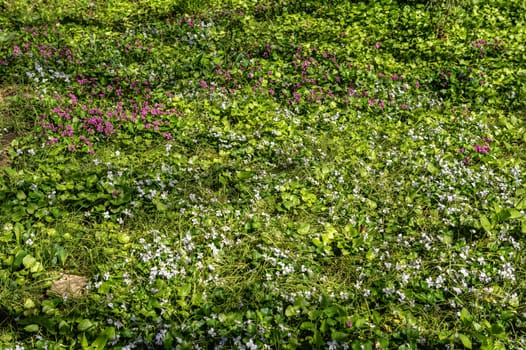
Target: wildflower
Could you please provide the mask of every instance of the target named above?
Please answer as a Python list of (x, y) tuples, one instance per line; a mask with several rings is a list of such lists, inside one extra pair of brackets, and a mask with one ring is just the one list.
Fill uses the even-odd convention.
[(479, 145), (477, 144), (473, 146), (476, 152), (479, 153), (486, 155), (489, 155), (490, 147), (488, 144), (484, 145)]
[(14, 46), (13, 51), (13, 55), (17, 56), (22, 54), (20, 47), (16, 46)]
[(329, 350), (333, 350), (338, 349), (338, 342), (335, 340), (331, 341), (328, 341), (327, 344)]
[(374, 46), (375, 49), (379, 49), (381, 47), (382, 43), (379, 41), (380, 42), (376, 42)]
[(254, 350), (258, 349), (257, 345), (254, 343), (252, 339), (250, 339), (245, 345), (247, 349)]

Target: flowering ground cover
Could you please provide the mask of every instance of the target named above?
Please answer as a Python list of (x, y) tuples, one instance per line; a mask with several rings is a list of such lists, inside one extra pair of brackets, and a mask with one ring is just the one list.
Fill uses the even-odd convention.
[(135, 349), (438, 349), (526, 349), (526, 8), (523, 0), (465, 1), (395, 1), (181, 0), (48, 1), (0, 0), (0, 348), (11, 349)]

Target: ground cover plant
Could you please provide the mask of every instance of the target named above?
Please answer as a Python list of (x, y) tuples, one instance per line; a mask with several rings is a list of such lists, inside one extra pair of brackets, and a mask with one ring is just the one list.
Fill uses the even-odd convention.
[(116, 348), (217, 349), (434, 349), (439, 348), (526, 349), (526, 55), (525, 4), (521, 1), (289, 1), (285, 0), (175, 1), (170, 0), (52, 1), (3, 0), (0, 9), (0, 349)]

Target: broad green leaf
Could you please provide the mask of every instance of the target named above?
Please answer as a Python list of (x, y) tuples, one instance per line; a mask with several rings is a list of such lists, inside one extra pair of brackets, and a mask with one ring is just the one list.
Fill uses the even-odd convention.
[(22, 262), (25, 268), (31, 268), (35, 265), (37, 261), (32, 255), (29, 254), (25, 256), (24, 257), (22, 261)]
[(349, 336), (346, 333), (334, 330), (331, 331), (331, 336), (332, 340), (335, 340), (339, 342), (343, 342), (347, 340)]
[(31, 309), (35, 307), (35, 304), (33, 300), (29, 298), (27, 298), (24, 303), (24, 308), (27, 309)]
[(40, 328), (39, 325), (35, 324), (31, 324), (24, 327), (24, 330), (27, 332), (38, 332)]
[(472, 349), (472, 343), (470, 339), (467, 335), (459, 333), (458, 336), (462, 343), (464, 347), (468, 349)]
[(483, 229), (487, 231), (487, 232), (491, 232), (492, 226), (490, 222), (486, 216), (485, 215), (481, 215), (480, 218), (480, 223)]
[(315, 324), (311, 322), (303, 322), (300, 327), (300, 329), (304, 329), (312, 331), (316, 328)]
[(90, 320), (86, 319), (83, 319), (83, 320), (79, 322), (78, 327), (77, 327), (79, 331), (83, 332), (87, 330), (93, 326), (93, 324)]
[(472, 320), (472, 316), (469, 311), (465, 308), (462, 308), (461, 312), (460, 313), (460, 319), (465, 322), (471, 322)]
[(93, 343), (91, 347), (95, 349), (100, 350), (104, 349), (109, 338), (108, 337), (106, 334), (100, 334)]
[(26, 199), (27, 198), (26, 194), (22, 191), (18, 191), (16, 195), (17, 199), (21, 201)]
[(296, 315), (297, 308), (295, 306), (291, 305), (290, 305), (286, 308), (285, 313), (285, 314), (287, 317), (291, 317)]
[(509, 209), (509, 219), (517, 219), (524, 218), (524, 215), (519, 212), (518, 210), (514, 209)]
[(306, 223), (300, 223), (297, 230), (299, 231), (297, 232), (303, 235), (304, 235), (308, 233), (310, 229), (310, 224)]

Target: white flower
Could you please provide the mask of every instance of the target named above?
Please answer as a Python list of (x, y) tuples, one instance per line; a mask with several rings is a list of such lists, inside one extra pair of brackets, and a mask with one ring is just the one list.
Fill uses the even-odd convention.
[(250, 350), (254, 350), (258, 349), (257, 345), (255, 344), (254, 343), (252, 339), (251, 339), (244, 345)]

